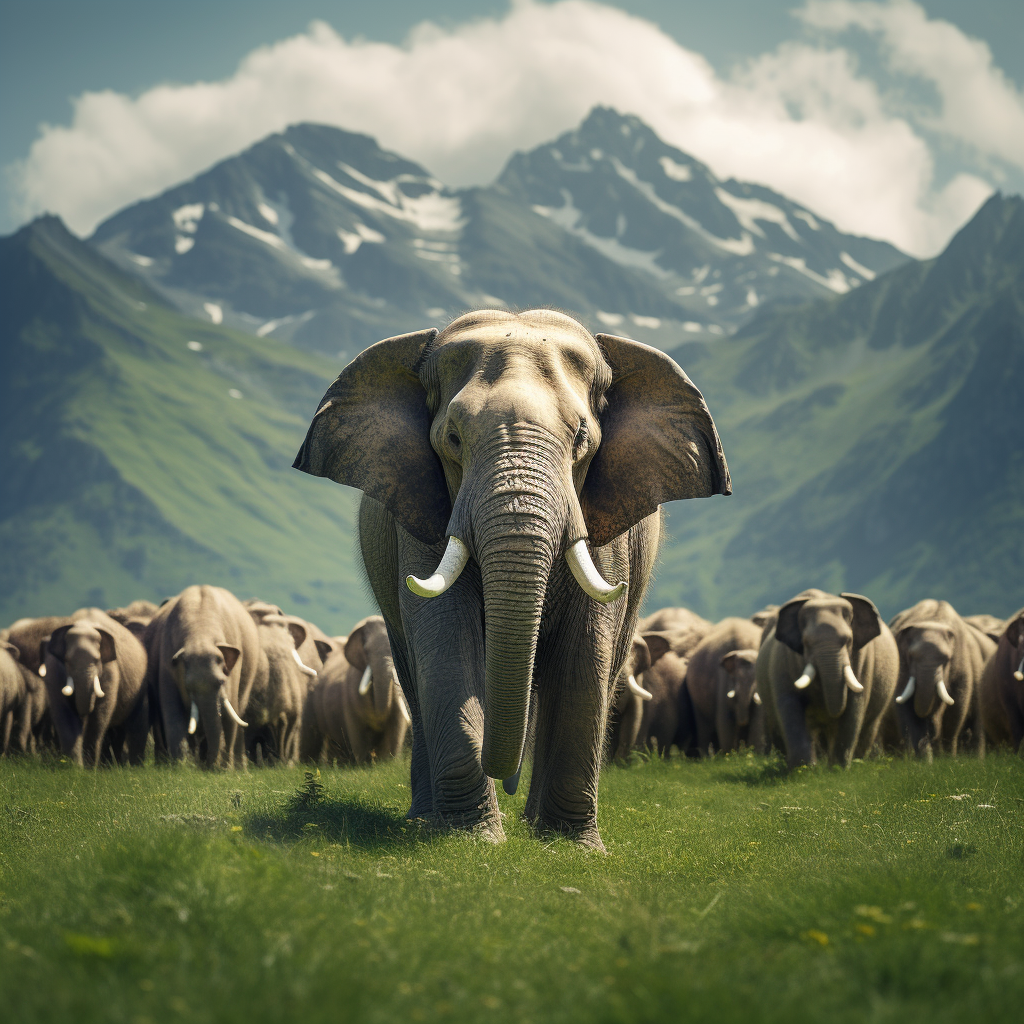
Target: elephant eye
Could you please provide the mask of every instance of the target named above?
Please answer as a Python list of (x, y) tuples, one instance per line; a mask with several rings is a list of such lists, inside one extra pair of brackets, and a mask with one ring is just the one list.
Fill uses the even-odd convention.
[(586, 422), (582, 419), (575, 435), (573, 443), (573, 452), (576, 457), (581, 455), (586, 446), (588, 438), (588, 434)]
[(461, 448), (461, 439), (458, 433), (453, 430), (448, 433), (447, 440), (450, 447), (453, 452), (458, 452)]

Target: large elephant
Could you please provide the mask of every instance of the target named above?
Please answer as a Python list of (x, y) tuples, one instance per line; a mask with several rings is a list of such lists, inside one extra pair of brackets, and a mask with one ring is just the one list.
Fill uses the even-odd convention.
[(994, 744), (1008, 744), (1024, 757), (1024, 607), (1007, 620), (999, 639), (996, 651), (989, 658), (984, 669), (979, 694), (983, 726), (988, 740)]
[(147, 662), (145, 650), (137, 637), (99, 608), (84, 608), (74, 613), (70, 624), (55, 628), (46, 642), (45, 680), (50, 712), (63, 753), (80, 765), (98, 766), (105, 753), (118, 761), (138, 765), (143, 762), (149, 731), (149, 707), (144, 684)]
[(765, 744), (764, 710), (761, 697), (757, 690), (754, 670), (762, 629), (749, 619), (729, 617), (714, 626), (691, 653), (685, 684), (693, 711), (697, 751), (704, 757), (712, 750), (726, 752), (735, 751), (741, 741), (763, 752)]
[(996, 643), (980, 629), (964, 621), (948, 602), (926, 599), (895, 616), (889, 623), (899, 649), (900, 666), (895, 710), (901, 736), (908, 750), (930, 761), (935, 747), (956, 757), (963, 731), (969, 732), (971, 748), (984, 757), (984, 734), (979, 717), (978, 689), (986, 663), (996, 649)]
[(782, 738), (790, 767), (816, 762), (816, 745), (826, 750), (829, 763), (848, 767), (854, 756), (861, 757), (873, 751), (881, 722), (894, 694), (899, 667), (899, 657), (894, 638), (869, 598), (847, 593), (836, 596), (813, 588), (796, 596), (779, 609), (776, 622), (761, 645), (756, 664), (757, 686), (768, 706), (769, 732)]
[(403, 747), (411, 719), (397, 676), (385, 623), (381, 616), (370, 616), (355, 626), (341, 651), (329, 657), (307, 705), (308, 716), (303, 719), (302, 748), (304, 760), (317, 761), (325, 745), (329, 759), (345, 763), (363, 764), (396, 757)]
[(364, 491), (359, 513), (360, 544), (367, 575), (388, 629), (397, 669), (411, 709), (413, 739), (410, 815), (475, 830), (497, 841), (504, 837), (493, 781), (501, 778), (511, 793), (518, 783), (535, 686), (535, 742), (526, 816), (536, 825), (603, 849), (597, 824), (598, 781), (609, 694), (626, 657), (656, 554), (662, 501), (731, 492), (730, 481), (718, 434), (700, 393), (671, 359), (646, 345), (605, 335), (592, 336), (572, 317), (548, 309), (513, 313), (486, 309), (459, 317), (441, 332), (427, 330), (379, 342), (354, 359), (328, 390), (295, 461), (296, 468)]
[(22, 663), (19, 648), (7, 641), (0, 641), (0, 647), (4, 652), (0, 657), (0, 692), (0, 704), (5, 710), (0, 713), (0, 729), (2, 733), (2, 748), (5, 753), (35, 754), (44, 746), (44, 733), (50, 721), (45, 683), (42, 677)]
[(243, 718), (252, 688), (265, 686), (269, 668), (253, 619), (233, 594), (222, 588), (205, 585), (191, 586), (162, 606), (147, 628), (146, 642), (150, 660), (149, 674), (159, 694), (163, 731), (170, 758), (180, 760), (187, 756), (192, 743), (204, 764), (210, 768), (244, 766), (244, 730), (247, 724)]

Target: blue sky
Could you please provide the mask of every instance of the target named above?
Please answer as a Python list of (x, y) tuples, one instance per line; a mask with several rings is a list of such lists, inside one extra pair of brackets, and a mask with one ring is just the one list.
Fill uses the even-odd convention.
[[(887, 238), (920, 255), (938, 249), (992, 187), (1019, 192), (1024, 184), (1024, 155), (1003, 137), (1024, 122), (1024, 6), (1017, 0), (921, 1), (815, 0), (807, 7), (792, 0), (716, 0), (715, 4), (659, 0), (608, 3), (487, 0), (336, 2), (81, 0), (0, 3), (0, 230), (9, 231), (41, 209), (56, 210), (82, 233), (120, 206), (181, 180), (293, 119), (323, 120), (369, 132), (456, 185), (490, 180), (513, 149), (533, 145), (572, 125), (594, 101), (632, 109), (668, 139), (728, 175), (766, 182), (850, 229)], [(561, 37), (575, 42), (566, 60), (553, 42)], [(410, 33), (426, 19), (439, 31)], [(266, 94), (247, 105), (240, 97), (262, 89)], [(309, 30), (316, 19), (334, 31)]]

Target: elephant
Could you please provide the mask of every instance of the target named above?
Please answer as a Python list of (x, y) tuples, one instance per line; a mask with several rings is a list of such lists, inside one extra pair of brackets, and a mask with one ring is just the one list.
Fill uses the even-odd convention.
[(26, 678), (32, 675), (20, 662), (18, 648), (6, 641), (0, 641), (0, 754), (7, 754), (14, 751), (23, 752), (28, 743), (28, 736), (22, 735), (25, 724), (31, 720), (26, 714), (26, 705), (30, 699)]
[[(655, 701), (655, 695), (644, 683), (645, 675), (652, 667), (669, 649), (669, 642), (665, 634), (653, 633), (645, 635), (634, 633), (630, 653), (619, 674), (609, 711), (607, 733), (607, 745), (609, 753), (617, 761), (624, 761), (635, 747), (646, 744), (639, 742), (645, 707)], [(663, 693), (659, 700), (659, 707), (663, 702)]]
[(970, 732), (970, 746), (983, 757), (985, 742), (978, 709), (978, 689), (986, 663), (996, 649), (996, 643), (981, 630), (965, 622), (948, 602), (926, 598), (896, 616), (889, 623), (899, 649), (899, 676), (895, 710), (900, 733), (907, 750), (929, 761), (936, 747), (956, 757), (965, 729)]
[(750, 621), (762, 629), (770, 623), (774, 626), (777, 616), (779, 606), (775, 604), (768, 604), (750, 617)]
[(1024, 607), (1007, 620), (996, 649), (985, 665), (980, 686), (979, 700), (983, 726), (988, 741), (994, 744), (1008, 744), (1024, 757)]
[(701, 394), (669, 356), (635, 341), (588, 332), (579, 321), (559, 311), (536, 309), (518, 313), (487, 309), (464, 314), (444, 327), (407, 334), (372, 345), (345, 368), (324, 396), (294, 463), (297, 469), (363, 490), (358, 519), (360, 548), (370, 585), (387, 627), (397, 671), (412, 714), (411, 817), (472, 830), (496, 842), (505, 839), (493, 780), (512, 793), (518, 785), (532, 706), (535, 743), (525, 815), (538, 831), (561, 833), (603, 851), (597, 820), (599, 774), (608, 706), (615, 679), (626, 659), (657, 551), (663, 501), (732, 492), (720, 438)]
[(343, 650), (329, 657), (310, 697), (308, 718), (303, 719), (303, 760), (318, 761), (326, 741), (329, 759), (345, 763), (364, 764), (397, 756), (404, 744), (411, 718), (397, 677), (385, 623), (381, 616), (371, 616), (358, 623), (346, 640)]
[(258, 626), (272, 616), (282, 619), (286, 625), (294, 624), (300, 627), (305, 639), (295, 645), (299, 661), (308, 669), (317, 672), (322, 668), (330, 654), (338, 649), (336, 640), (328, 636), (316, 625), (297, 616), (286, 614), (280, 607), (258, 599), (248, 599), (242, 603)]
[(46, 642), (45, 682), (50, 713), (62, 752), (80, 766), (96, 767), (108, 756), (121, 764), (142, 765), (149, 732), (148, 696), (144, 686), (147, 664), (146, 652), (138, 638), (99, 608), (83, 608), (71, 615), (72, 623), (55, 628)]
[(162, 606), (147, 628), (146, 642), (149, 653), (149, 681), (159, 694), (163, 732), (170, 759), (185, 760), (193, 744), (202, 764), (208, 768), (245, 767), (244, 730), (248, 724), (243, 718), (253, 688), (265, 688), (270, 667), (253, 620), (235, 596), (223, 588), (196, 584)]
[(702, 757), (711, 750), (729, 752), (737, 749), (741, 740), (763, 753), (765, 746), (765, 729), (762, 699), (757, 689), (754, 670), (762, 629), (749, 619), (729, 617), (716, 624), (691, 653), (685, 681), (685, 688), (692, 707), (697, 750)]
[(158, 611), (159, 606), (148, 600), (139, 599), (134, 601), (122, 608), (109, 609), (107, 613), (112, 618), (122, 624), (141, 640), (149, 623)]
[(32, 672), (45, 676), (45, 642), (56, 628), (73, 623), (70, 616), (46, 616), (37, 618), (23, 618), (18, 620), (5, 630), (5, 639), (19, 650), (19, 661)]
[(755, 677), (767, 711), (769, 733), (784, 742), (789, 767), (816, 763), (816, 744), (825, 748), (829, 764), (848, 767), (853, 759), (873, 752), (880, 724), (894, 694), (899, 668), (899, 656), (894, 638), (869, 598), (847, 592), (837, 596), (815, 589), (804, 591), (780, 607), (776, 621), (757, 654)]
[(998, 644), (1009, 620), (1003, 620), (989, 614), (984, 613), (962, 617), (965, 622), (975, 627)]
[(713, 628), (712, 623), (688, 609), (681, 607), (665, 607), (640, 620), (638, 632), (665, 632), (681, 638), (683, 634), (691, 634), (692, 638), (691, 648)]
[(260, 645), (267, 659), (268, 671), (253, 687), (246, 710), (248, 725), (245, 731), (246, 752), (250, 760), (258, 761), (258, 751), (262, 752), (264, 761), (274, 758), (290, 765), (298, 759), (301, 722), (308, 689), (317, 679), (318, 671), (303, 662), (299, 653), (307, 638), (307, 629), (301, 621), (280, 615), (263, 614), (257, 626)]

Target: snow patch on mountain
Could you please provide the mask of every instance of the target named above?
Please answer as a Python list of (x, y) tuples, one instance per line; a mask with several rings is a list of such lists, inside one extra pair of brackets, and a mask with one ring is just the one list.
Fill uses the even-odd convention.
[(778, 224), (791, 239), (799, 243), (802, 241), (790, 222), (785, 212), (778, 207), (759, 199), (738, 197), (718, 186), (714, 191), (720, 202), (731, 210), (742, 228), (761, 237), (766, 237), (757, 221), (761, 221)]
[(679, 164), (666, 154), (659, 158), (659, 162), (666, 177), (677, 182), (685, 182), (692, 180), (692, 169), (687, 165)]
[(840, 259), (845, 265), (868, 281), (873, 280), (876, 276), (875, 272), (864, 266), (843, 250), (840, 254)]
[(807, 267), (804, 257), (791, 257), (769, 252), (768, 256), (772, 260), (785, 265), (833, 291), (838, 294), (844, 294), (850, 290), (851, 286), (845, 275), (837, 268), (827, 270), (825, 275), (819, 274)]

